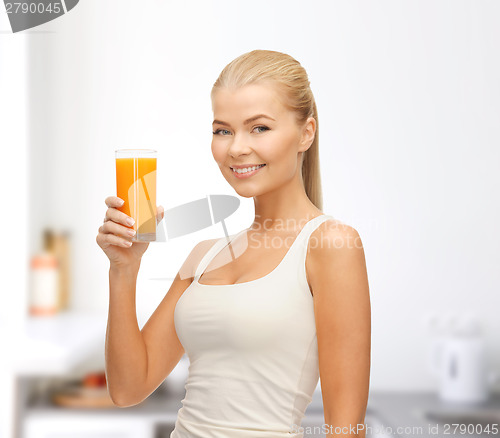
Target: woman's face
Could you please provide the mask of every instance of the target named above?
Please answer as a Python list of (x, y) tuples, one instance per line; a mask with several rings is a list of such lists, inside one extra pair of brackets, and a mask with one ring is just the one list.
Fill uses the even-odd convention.
[[(265, 84), (250, 84), (233, 91), (226, 89), (219, 89), (213, 96), (212, 107), (214, 115), (212, 149), (212, 153), (224, 177), (240, 196), (251, 197), (273, 190), (289, 182), (294, 178), (301, 178), (301, 152), (306, 151), (314, 139), (315, 119), (310, 117), (304, 127), (298, 126), (294, 113), (282, 104), (276, 91), (272, 86)], [(265, 165), (258, 169), (243, 173), (235, 173), (235, 167), (251, 167), (257, 165)]]

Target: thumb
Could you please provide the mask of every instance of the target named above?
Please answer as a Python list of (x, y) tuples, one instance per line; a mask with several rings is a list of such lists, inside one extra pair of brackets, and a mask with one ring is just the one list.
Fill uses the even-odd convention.
[(157, 223), (158, 223), (163, 219), (164, 215), (164, 210), (163, 206), (159, 205), (161, 206), (157, 206)]

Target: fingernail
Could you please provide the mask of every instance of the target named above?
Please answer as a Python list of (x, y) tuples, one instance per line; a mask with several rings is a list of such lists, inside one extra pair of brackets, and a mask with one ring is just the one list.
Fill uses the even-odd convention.
[(124, 200), (123, 199), (119, 199), (118, 202), (118, 203), (120, 206), (124, 204)]
[(134, 225), (135, 221), (133, 218), (128, 218), (127, 220), (127, 224), (131, 226)]

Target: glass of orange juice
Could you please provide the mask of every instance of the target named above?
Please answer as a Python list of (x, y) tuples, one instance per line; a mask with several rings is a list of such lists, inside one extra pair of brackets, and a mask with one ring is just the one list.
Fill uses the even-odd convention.
[(152, 149), (121, 149), (115, 151), (117, 192), (117, 196), (124, 200), (124, 204), (118, 209), (133, 218), (136, 221), (132, 227), (136, 232), (132, 239), (134, 241), (138, 241), (149, 242), (156, 241), (156, 216), (157, 212), (156, 207), (156, 182), (157, 160), (157, 151)]

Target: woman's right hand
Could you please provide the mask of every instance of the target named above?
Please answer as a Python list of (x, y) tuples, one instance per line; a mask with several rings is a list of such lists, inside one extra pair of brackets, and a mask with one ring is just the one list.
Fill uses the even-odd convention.
[[(108, 207), (105, 216), (103, 225), (100, 226), (96, 240), (97, 243), (102, 249), (109, 259), (112, 267), (124, 267), (137, 266), (149, 245), (149, 242), (132, 242), (132, 237), (136, 232), (131, 228), (133, 223), (128, 222), (131, 218), (116, 208), (122, 206), (124, 201), (115, 196), (110, 196), (105, 199), (105, 202)], [(157, 206), (157, 224), (161, 221), (164, 215), (164, 210), (162, 206)]]

